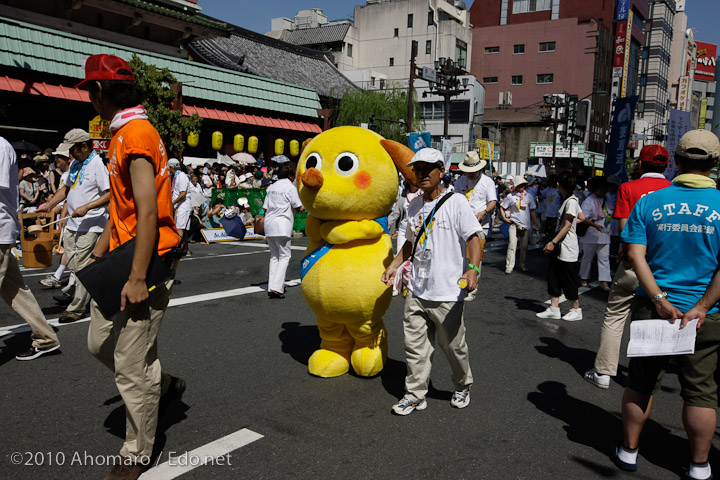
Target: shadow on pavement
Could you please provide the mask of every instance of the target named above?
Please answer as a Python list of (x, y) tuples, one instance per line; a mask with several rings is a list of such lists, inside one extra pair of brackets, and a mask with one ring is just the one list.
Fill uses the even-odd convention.
[(531, 311), (536, 313), (543, 311), (547, 308), (543, 301), (544, 300), (522, 298), (510, 296), (503, 297), (507, 300), (512, 300), (515, 304), (518, 309), (523, 310)]
[[(610, 456), (615, 444), (622, 439), (622, 422), (618, 415), (613, 414), (593, 404), (568, 395), (565, 384), (549, 381), (538, 385), (537, 392), (530, 392), (527, 397), (538, 409), (566, 423), (563, 427), (570, 441), (591, 447), (607, 458), (606, 464), (572, 456), (572, 460), (591, 470), (596, 474), (603, 477), (613, 477), (620, 473), (613, 465)], [(688, 445), (685, 439), (672, 434), (669, 430), (651, 419), (647, 422), (640, 440), (640, 453), (641, 459), (638, 473), (642, 472), (642, 459), (678, 475), (683, 475), (682, 467), (688, 463)]]
[(549, 337), (542, 337), (538, 339), (546, 345), (540, 345), (535, 347), (538, 352), (552, 358), (557, 358), (573, 367), (579, 375), (583, 375), (583, 373), (592, 367), (595, 359), (595, 352), (586, 349), (569, 347), (557, 339)]
[[(175, 401), (159, 412), (158, 422), (153, 451), (151, 458), (151, 464), (154, 464), (166, 445), (167, 439), (165, 432), (173, 425), (178, 424), (187, 419), (186, 412), (191, 408), (182, 401)], [(112, 410), (105, 420), (103, 425), (108, 432), (121, 439), (125, 440), (126, 428), (126, 411), (124, 403)], [(103, 405), (109, 405), (123, 400), (119, 395), (105, 401)]]
[[(32, 344), (31, 332), (26, 332), (14, 334), (10, 334), (2, 338), (2, 340), (5, 345), (0, 351), (0, 366), (10, 361), (15, 361), (15, 356), (24, 352), (30, 348)], [(62, 345), (59, 349), (43, 355), (33, 360), (20, 363), (28, 363), (48, 361), (51, 358), (62, 353)], [(58, 330), (56, 327), (52, 327), (56, 334)]]
[(321, 341), (317, 326), (304, 326), (297, 322), (286, 322), (282, 324), (283, 331), (278, 335), (282, 343), (282, 352), (290, 354), (293, 359), (302, 364), (307, 366), (310, 357), (314, 351), (320, 348)]

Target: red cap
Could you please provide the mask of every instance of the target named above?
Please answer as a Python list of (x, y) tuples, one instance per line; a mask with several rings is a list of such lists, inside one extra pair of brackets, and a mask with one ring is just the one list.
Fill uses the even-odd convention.
[(640, 153), (639, 161), (649, 163), (664, 165), (668, 164), (669, 158), (669, 154), (667, 150), (663, 147), (659, 145), (651, 144), (653, 145), (647, 145), (643, 147)]
[(136, 80), (131, 68), (127, 62), (121, 58), (113, 55), (105, 54), (91, 55), (86, 61), (85, 66), (85, 79), (74, 87), (79, 88), (88, 81), (101, 80), (121, 80), (134, 81)]

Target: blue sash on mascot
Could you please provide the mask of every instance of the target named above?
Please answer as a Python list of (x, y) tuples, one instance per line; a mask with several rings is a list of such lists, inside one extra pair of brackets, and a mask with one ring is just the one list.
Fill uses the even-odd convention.
[[(325, 243), (303, 258), (301, 264), (301, 281), (315, 264), (335, 245), (333, 244)], [(388, 217), (384, 216), (376, 219), (374, 219), (382, 228), (385, 233), (389, 234), (388, 221)]]

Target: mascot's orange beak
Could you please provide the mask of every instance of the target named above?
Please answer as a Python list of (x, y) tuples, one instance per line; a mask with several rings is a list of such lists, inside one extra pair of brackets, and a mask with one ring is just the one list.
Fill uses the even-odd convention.
[(317, 191), (322, 187), (324, 182), (324, 178), (320, 170), (314, 168), (310, 168), (301, 176), (301, 180), (304, 186), (308, 187), (312, 190)]

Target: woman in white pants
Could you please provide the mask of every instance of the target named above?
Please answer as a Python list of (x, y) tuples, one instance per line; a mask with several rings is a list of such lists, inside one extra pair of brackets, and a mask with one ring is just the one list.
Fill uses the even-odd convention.
[(268, 293), (269, 298), (278, 299), (284, 298), (284, 287), (286, 271), (291, 257), (291, 239), (294, 220), (294, 211), (302, 211), (302, 205), (294, 182), (295, 178), (295, 169), (293, 164), (285, 163), (280, 166), (277, 174), (279, 180), (268, 188), (263, 206), (265, 212), (264, 229), (271, 256), (269, 264)]
[(608, 283), (612, 281), (609, 258), (611, 235), (611, 221), (610, 206), (606, 204), (607, 183), (604, 177), (593, 177), (589, 183), (589, 188), (592, 193), (583, 201), (581, 208), (586, 218), (590, 220), (596, 227), (591, 226), (580, 240), (583, 250), (583, 255), (580, 270), (580, 275), (583, 286), (587, 286), (593, 258), (597, 256), (598, 278), (602, 285), (602, 289), (606, 291), (610, 290)]

